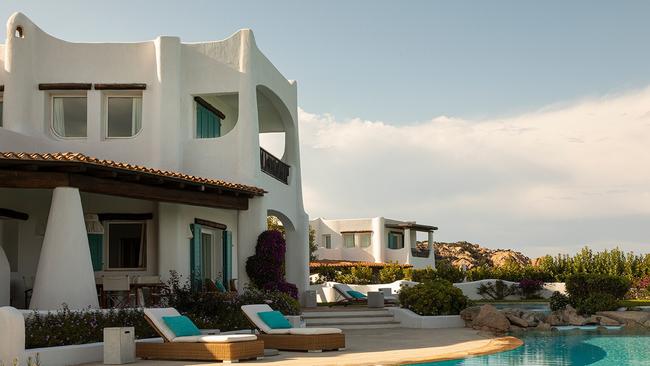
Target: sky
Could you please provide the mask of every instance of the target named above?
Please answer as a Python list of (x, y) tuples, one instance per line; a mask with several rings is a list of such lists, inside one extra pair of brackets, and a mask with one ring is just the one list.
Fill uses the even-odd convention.
[(120, 1), (1, 1), (0, 19), (6, 19), (15, 11), (22, 11), (49, 34), (71, 41), (138, 41), (173, 34), (188, 42), (226, 38), (240, 27), (253, 29), (259, 47), (287, 78), (298, 80), (304, 196), (309, 216), (329, 218), (383, 216), (439, 226), (437, 241), (467, 240), (494, 248), (514, 248), (532, 256), (558, 252), (574, 252), (586, 244), (599, 249), (615, 247), (650, 253), (650, 154), (650, 43), (650, 2), (644, 1), (360, 1)]

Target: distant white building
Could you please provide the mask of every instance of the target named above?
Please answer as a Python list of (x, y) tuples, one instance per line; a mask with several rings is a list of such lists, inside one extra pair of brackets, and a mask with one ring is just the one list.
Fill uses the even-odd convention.
[[(258, 48), (251, 30), (240, 30), (225, 40), (184, 44), (178, 37), (162, 36), (154, 40), (130, 43), (71, 43), (45, 33), (20, 12), (8, 19), (6, 43), (0, 45), (0, 248), (0, 306), (8, 304), (11, 277), (12, 304), (19, 308), (54, 309), (66, 303), (72, 308), (98, 307), (97, 290), (103, 276), (167, 277), (171, 269), (198, 281), (208, 278), (228, 283), (237, 278), (240, 290), (249, 281), (244, 267), (248, 257), (254, 254), (257, 236), (266, 229), (267, 214), (279, 217), (287, 231), (286, 277), (302, 291), (308, 284), (308, 218), (303, 207), (298, 132), (296, 82), (287, 80)], [(283, 147), (274, 155), (260, 147), (266, 133), (285, 137)], [(24, 290), (33, 290), (30, 304), (25, 304)]]
[[(319, 260), (338, 260), (385, 263), (390, 262), (413, 265), (414, 268), (435, 267), (435, 258), (432, 246), (433, 240), (433, 232), (438, 229), (433, 226), (423, 225), (410, 221), (401, 221), (379, 217), (363, 219), (341, 219), (331, 220), (319, 218), (310, 221), (310, 227), (315, 230), (318, 247), (317, 254)], [(427, 233), (427, 248), (417, 247), (417, 232)]]

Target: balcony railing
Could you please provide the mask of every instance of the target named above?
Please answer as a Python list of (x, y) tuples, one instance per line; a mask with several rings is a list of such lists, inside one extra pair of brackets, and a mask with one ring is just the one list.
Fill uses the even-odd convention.
[(288, 184), (289, 170), (290, 166), (283, 162), (279, 159), (264, 149), (260, 147), (260, 158), (261, 170), (267, 174), (284, 183), (284, 184)]
[(411, 248), (411, 252), (414, 257), (428, 258), (430, 254), (430, 249), (419, 249)]

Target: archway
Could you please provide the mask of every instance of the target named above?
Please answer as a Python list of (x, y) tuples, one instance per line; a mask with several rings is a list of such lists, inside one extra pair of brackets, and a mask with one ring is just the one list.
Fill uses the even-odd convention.
[[(262, 168), (266, 172), (284, 183), (289, 184), (289, 167), (296, 164), (297, 158), (297, 137), (295, 125), (293, 118), (289, 110), (281, 99), (272, 90), (267, 87), (259, 84), (256, 89), (259, 130), (259, 141), (263, 155)], [(265, 166), (271, 168), (265, 170)]]

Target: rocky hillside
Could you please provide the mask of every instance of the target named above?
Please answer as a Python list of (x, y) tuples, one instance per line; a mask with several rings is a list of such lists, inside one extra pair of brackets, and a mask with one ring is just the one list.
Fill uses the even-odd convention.
[(531, 259), (520, 252), (515, 251), (508, 249), (499, 249), (495, 250), (482, 247), (477, 244), (466, 242), (447, 243), (441, 242), (434, 242), (435, 253), (436, 259), (444, 259), (450, 261), (454, 266), (458, 267), (465, 266), (469, 269), (476, 266), (487, 264), (491, 266), (501, 266), (510, 261), (523, 265), (531, 264)]

